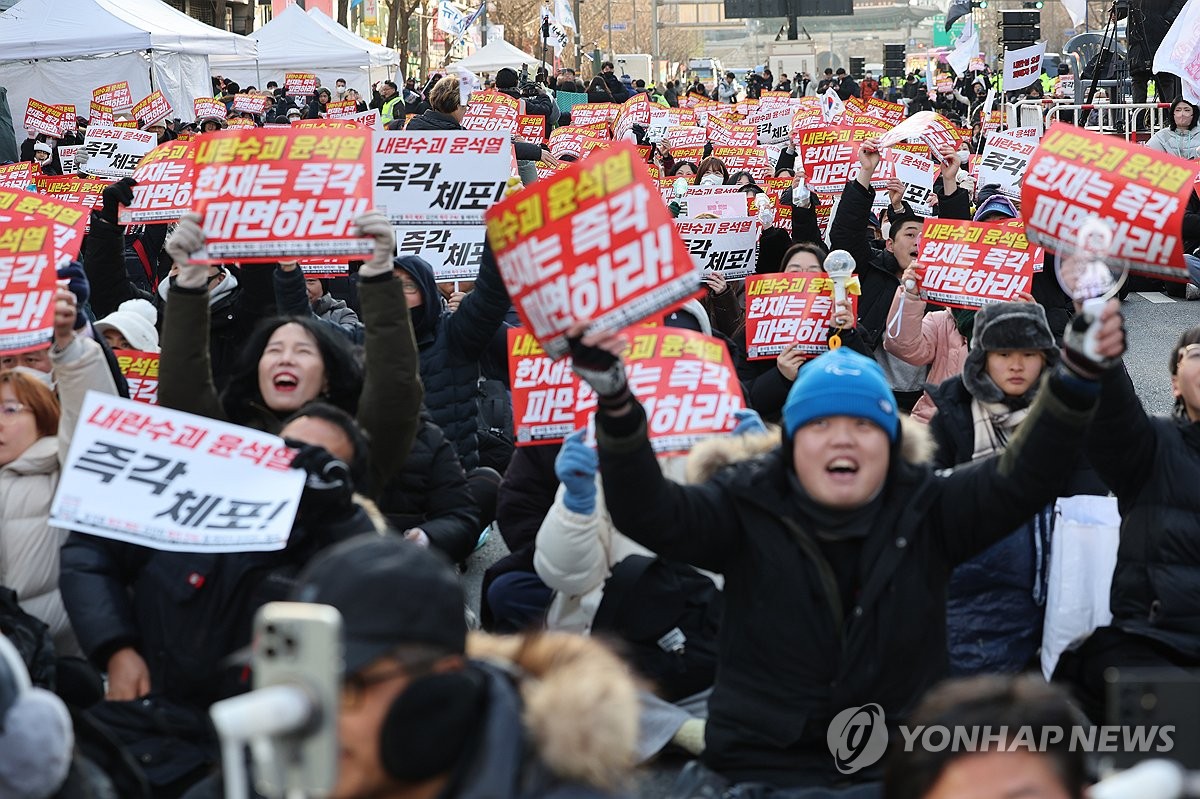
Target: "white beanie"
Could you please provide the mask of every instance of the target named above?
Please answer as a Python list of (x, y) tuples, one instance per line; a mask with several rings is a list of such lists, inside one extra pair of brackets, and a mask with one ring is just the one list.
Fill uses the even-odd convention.
[(38, 142), (34, 144), (34, 152), (44, 152), (48, 154), (52, 154), (52, 148), (47, 144), (43, 142)]
[(158, 314), (151, 303), (142, 299), (133, 299), (121, 303), (117, 310), (95, 323), (95, 329), (101, 333), (106, 329), (112, 329), (122, 334), (132, 347), (139, 351), (159, 353), (159, 337), (155, 324)]
[(56, 794), (67, 778), (73, 756), (74, 736), (70, 714), (61, 700), (50, 691), (31, 687), (26, 667), (15, 647), (9, 640), (0, 634), (0, 685), (11, 704), (0, 710), (0, 795), (6, 799), (48, 799)]

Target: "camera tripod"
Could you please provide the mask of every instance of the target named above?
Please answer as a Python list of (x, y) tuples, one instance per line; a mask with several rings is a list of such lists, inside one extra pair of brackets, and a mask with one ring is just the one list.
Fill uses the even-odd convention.
[[(1092, 78), (1085, 99), (1085, 104), (1092, 104), (1102, 73), (1106, 73), (1109, 64), (1113, 65), (1113, 73), (1120, 86), (1128, 75), (1128, 66), (1118, 61), (1116, 46), (1117, 23), (1129, 15), (1129, 0), (1113, 0), (1107, 19), (1099, 50), (1094, 62)], [(1121, 98), (1113, 97), (1109, 101), (1123, 101), (1123, 92)]]

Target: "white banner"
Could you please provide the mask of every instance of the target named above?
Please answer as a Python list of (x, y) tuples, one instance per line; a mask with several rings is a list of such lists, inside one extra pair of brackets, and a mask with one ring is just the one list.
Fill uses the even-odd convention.
[(76, 172), (76, 154), (83, 145), (73, 145), (71, 146), (57, 146), (57, 150), (62, 170), (63, 176), (70, 176)]
[(432, 223), (482, 225), (484, 212), (501, 198), (511, 170), (511, 142), (509, 134), (477, 131), (389, 131), (376, 134), (373, 160), (374, 172), (373, 178), (375, 206), (397, 224)]
[(440, 282), (475, 280), (479, 272), (487, 229), (482, 225), (424, 225), (420, 226), (396, 226), (395, 233), (398, 256), (419, 256), (433, 267), (435, 279)]
[(227, 423), (91, 391), (85, 400), (49, 516), (52, 525), (164, 551), (220, 553), (281, 550), (286, 546), (305, 480), (305, 472), (289, 467), (294, 454), (277, 436)]
[(84, 147), (88, 155), (87, 173), (98, 177), (118, 179), (124, 177), (131, 177), (143, 156), (157, 146), (157, 138), (154, 133), (130, 128), (109, 127), (92, 125), (88, 127)]
[[(1180, 76), (1182, 83), (1182, 92), (1185, 99), (1194, 104), (1200, 103), (1200, 3), (1187, 2), (1182, 9), (1155, 53), (1153, 61), (1153, 71), (1164, 72)], [(1075, 0), (1081, 3), (1085, 0)]]
[(909, 185), (917, 186), (932, 191), (934, 185), (936, 166), (929, 158), (923, 154), (915, 153), (893, 147), (886, 150), (884, 156), (887, 161), (891, 162), (897, 179)]
[(743, 278), (754, 273), (757, 262), (757, 242), (762, 230), (761, 222), (755, 218), (732, 218), (715, 220), (703, 219), (676, 219), (675, 224), (680, 236), (687, 245), (697, 267), (704, 270), (721, 272), (727, 279)]
[(1020, 195), (1020, 184), (1032, 155), (1037, 148), (1037, 140), (1007, 132), (990, 134), (982, 152), (978, 170), (977, 185), (981, 187), (992, 184), (998, 184), (1004, 193), (1014, 197)]
[(1041, 71), (1041, 66), (1046, 47), (1046, 42), (1039, 42), (1029, 47), (1013, 50), (1004, 50), (1004, 73), (1002, 86), (1004, 91), (1014, 91), (1027, 87), (1039, 79)]
[(460, 35), (465, 26), (466, 16), (455, 8), (449, 0), (439, 0), (436, 25), (438, 29), (456, 36)]

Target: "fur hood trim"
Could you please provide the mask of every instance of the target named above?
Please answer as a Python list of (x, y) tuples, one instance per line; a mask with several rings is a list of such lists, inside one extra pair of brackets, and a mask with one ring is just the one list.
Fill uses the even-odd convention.
[(524, 704), (523, 723), (541, 760), (556, 775), (566, 780), (581, 782), (602, 791), (613, 791), (626, 783), (636, 763), (639, 709), (636, 683), (627, 666), (612, 651), (596, 640), (571, 634), (550, 632), (515, 636), (495, 636), (473, 631), (467, 638), (468, 657), (490, 661), (519, 675), (516, 681)]
[[(740, 436), (719, 436), (703, 440), (694, 446), (687, 458), (687, 483), (702, 483), (714, 476), (725, 467), (762, 456), (781, 446), (782, 440), (779, 428), (773, 426), (769, 432)], [(897, 443), (900, 457), (909, 463), (922, 464), (930, 461), (934, 453), (934, 442), (928, 426), (906, 415), (901, 415), (901, 433)]]

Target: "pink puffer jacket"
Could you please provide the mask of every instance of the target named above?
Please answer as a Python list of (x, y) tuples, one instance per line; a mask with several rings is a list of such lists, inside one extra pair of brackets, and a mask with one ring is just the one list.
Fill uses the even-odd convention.
[[(890, 308), (883, 347), (891, 354), (912, 365), (929, 365), (928, 384), (937, 385), (951, 377), (960, 374), (969, 348), (966, 339), (958, 330), (951, 310), (941, 310), (925, 314), (926, 302), (907, 295), (900, 306), (904, 288), (899, 287)], [(936, 407), (926, 392), (914, 406), (911, 417), (927, 424), (936, 412)]]

